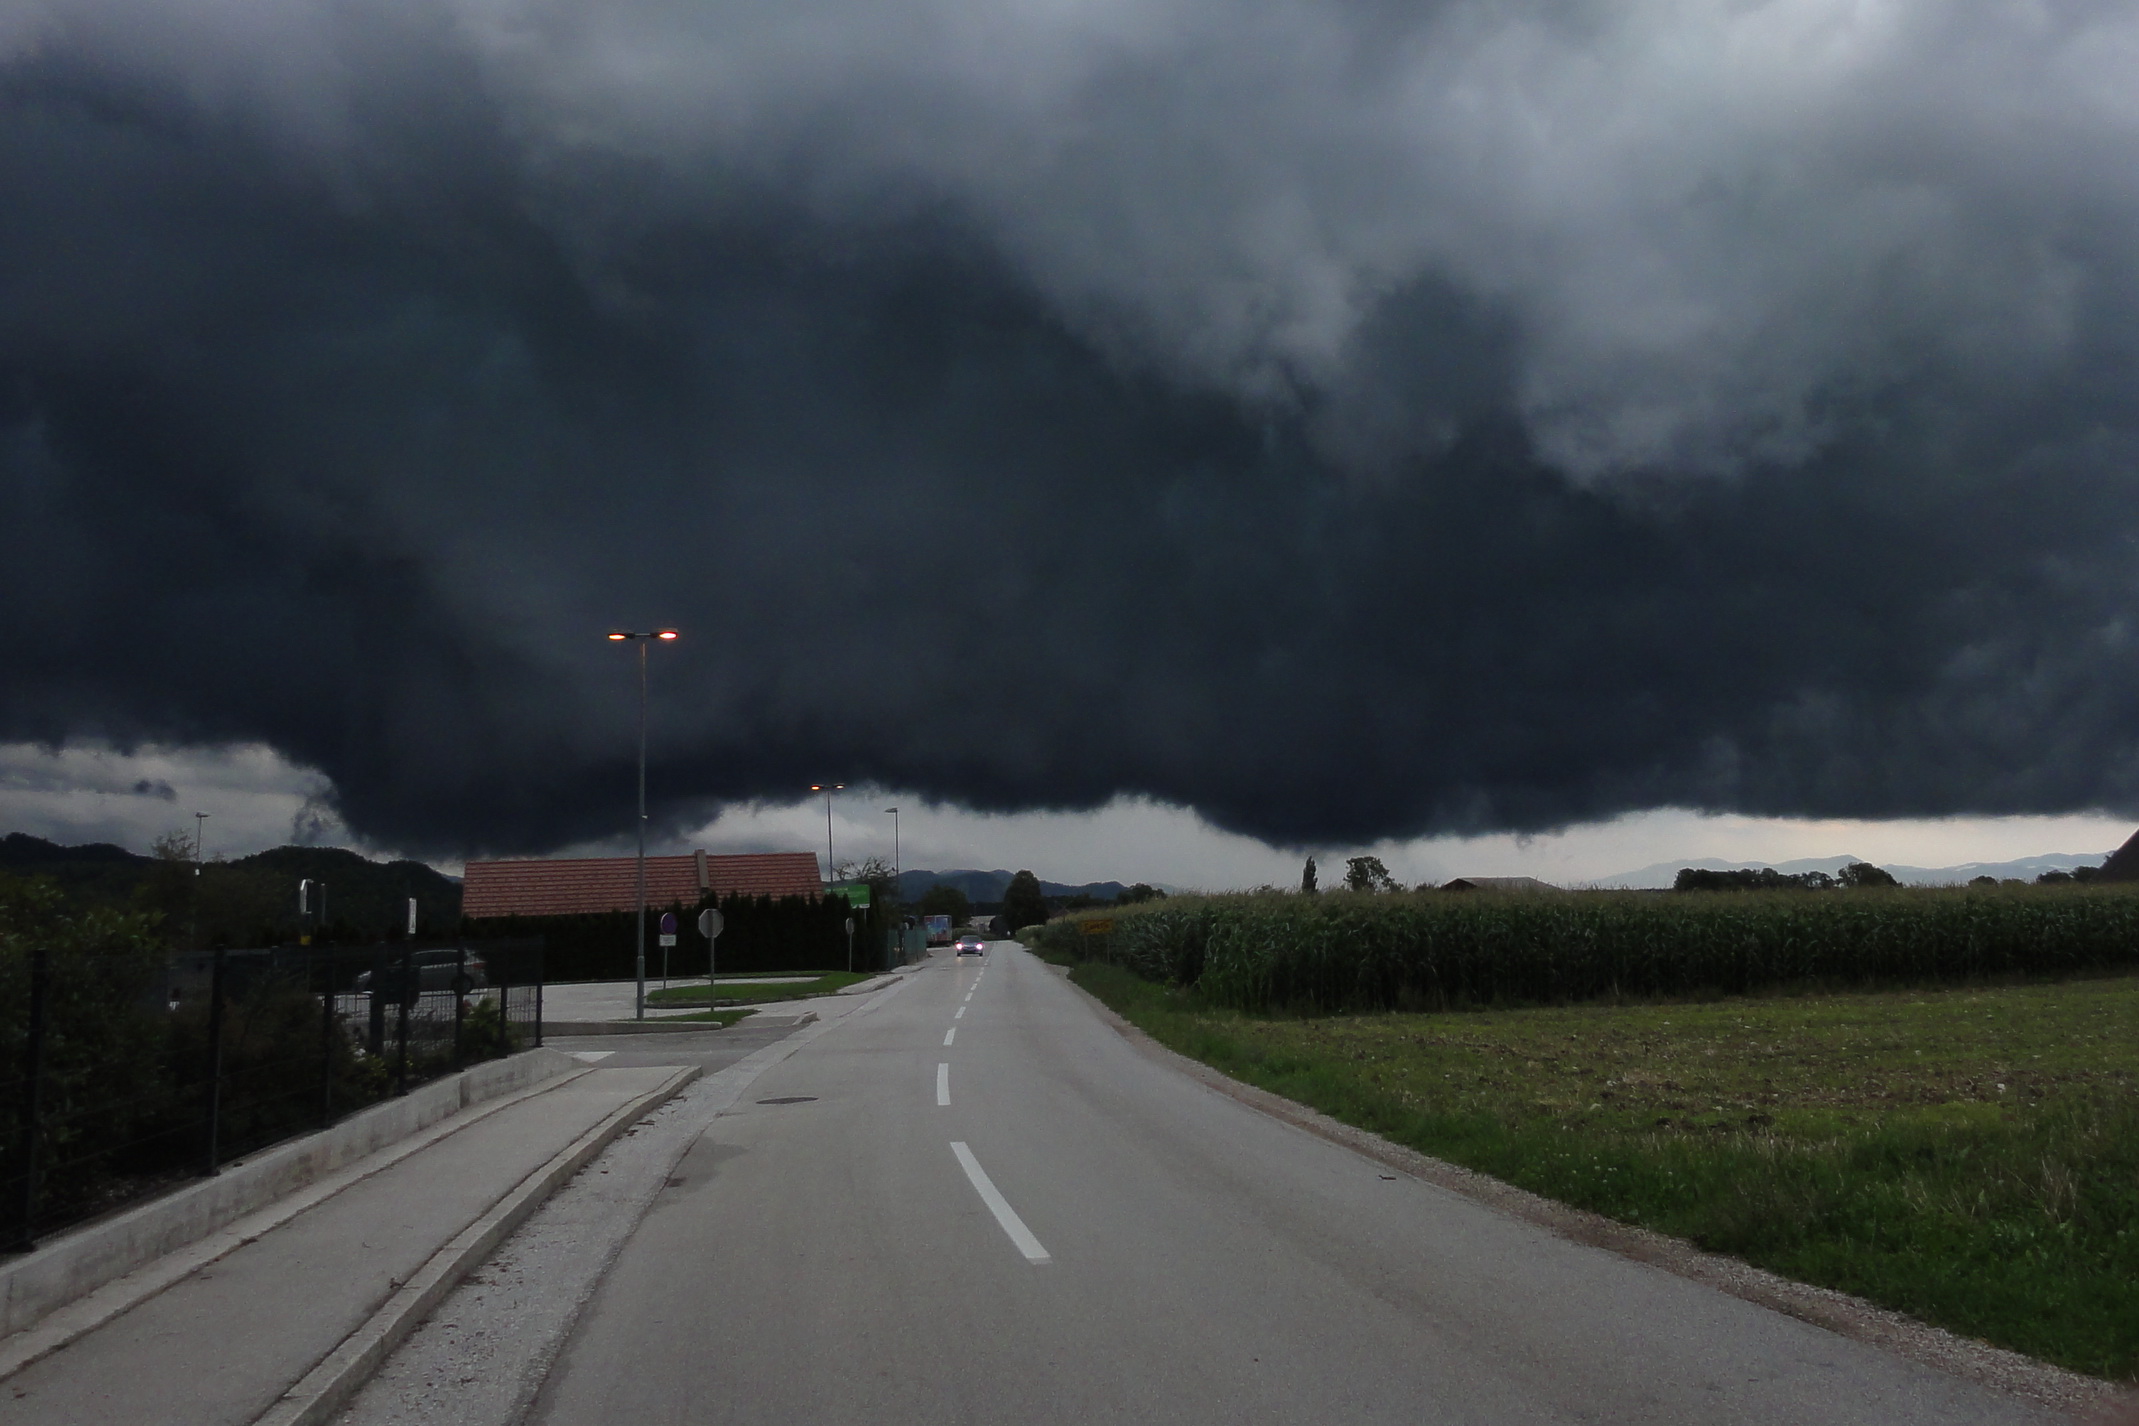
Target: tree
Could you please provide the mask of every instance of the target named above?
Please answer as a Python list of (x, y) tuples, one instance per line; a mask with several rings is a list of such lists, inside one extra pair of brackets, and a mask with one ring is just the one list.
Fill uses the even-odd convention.
[(1891, 887), (1900, 885), (1891, 874), (1876, 866), (1865, 862), (1857, 862), (1844, 867), (1837, 877), (1838, 883), (1845, 888)]
[(837, 870), (838, 880), (849, 882), (864, 882), (870, 887), (872, 907), (883, 912), (899, 902), (894, 871), (890, 863), (881, 857), (871, 857), (857, 862), (841, 863)]
[(1815, 870), (1797, 874), (1783, 874), (1773, 868), (1764, 867), (1755, 869), (1715, 870), (1683, 867), (1677, 874), (1673, 889), (1677, 891), (1793, 890), (1831, 890), (1837, 884), (1835, 878), (1826, 873)]
[(1165, 898), (1165, 892), (1148, 884), (1139, 882), (1120, 893), (1117, 898), (1117, 905), (1132, 905)]
[(1400, 889), (1379, 858), (1369, 855), (1348, 858), (1345, 884), (1348, 889), (1358, 892), (1386, 892)]
[(1012, 878), (1005, 890), (1002, 915), (1007, 928), (1011, 934), (1026, 926), (1043, 924), (1049, 919), (1045, 897), (1036, 875), (1029, 870), (1020, 870)]
[(916, 908), (921, 916), (948, 915), (954, 927), (962, 925), (970, 918), (971, 906), (969, 899), (962, 890), (948, 883), (938, 882), (922, 895)]
[(1314, 859), (1311, 855), (1306, 860), (1303, 868), (1300, 885), (1300, 893), (1308, 895), (1316, 894), (1318, 889), (1317, 867)]

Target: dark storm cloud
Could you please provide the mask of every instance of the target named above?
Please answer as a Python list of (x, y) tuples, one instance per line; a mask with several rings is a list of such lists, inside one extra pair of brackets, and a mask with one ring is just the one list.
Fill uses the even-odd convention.
[(0, 739), (262, 740), (329, 775), (351, 827), (411, 850), (536, 849), (608, 829), (630, 744), (630, 661), (601, 631), (673, 621), (688, 639), (653, 653), (666, 818), (836, 775), (992, 808), (1077, 806), (1145, 792), (1280, 843), (1554, 825), (1653, 804), (1848, 817), (2139, 807), (2134, 576), (2138, 127), (2121, 78), (2139, 42), (2121, 7), (1562, 5), (550, 5), (503, 0), (261, 5), (0, 5)]

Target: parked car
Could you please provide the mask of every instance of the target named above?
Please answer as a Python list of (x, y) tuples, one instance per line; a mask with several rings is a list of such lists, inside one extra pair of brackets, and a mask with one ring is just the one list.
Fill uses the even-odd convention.
[(980, 935), (968, 932), (960, 935), (955, 942), (955, 956), (961, 957), (966, 954), (985, 955), (986, 942)]
[[(416, 951), (413, 956), (413, 993), (436, 991), (456, 991), (462, 995), (488, 985), (486, 968), (481, 955), (449, 950)], [(403, 984), (400, 958), (394, 957), (386, 966), (378, 987), (380, 994), (392, 997)], [(354, 979), (353, 988), (361, 994), (373, 990), (373, 971), (364, 971)], [(455, 986), (456, 973), (466, 976), (462, 984)]]

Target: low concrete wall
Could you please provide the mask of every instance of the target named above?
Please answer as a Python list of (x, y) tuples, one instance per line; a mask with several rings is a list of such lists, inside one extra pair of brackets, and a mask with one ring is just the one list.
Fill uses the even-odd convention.
[(341, 1167), (419, 1131), (467, 1107), (514, 1092), (582, 1066), (567, 1054), (543, 1047), (485, 1063), (358, 1112), (328, 1128), (224, 1166), (220, 1174), (60, 1238), (0, 1268), (0, 1336), (22, 1330), (62, 1306), (170, 1252), (183, 1247)]

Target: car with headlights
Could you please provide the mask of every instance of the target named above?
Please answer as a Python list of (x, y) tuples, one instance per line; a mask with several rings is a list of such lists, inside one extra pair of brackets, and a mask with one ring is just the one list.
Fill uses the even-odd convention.
[(958, 958), (966, 954), (985, 955), (986, 942), (980, 935), (970, 932), (960, 934), (954, 943), (954, 953)]

